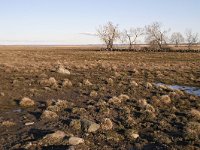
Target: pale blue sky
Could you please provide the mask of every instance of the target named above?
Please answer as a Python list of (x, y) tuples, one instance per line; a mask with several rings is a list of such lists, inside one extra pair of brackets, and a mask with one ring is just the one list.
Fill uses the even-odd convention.
[(132, 27), (143, 26), (151, 23), (155, 21), (161, 21), (166, 28), (172, 28), (171, 32), (176, 31), (184, 32), (186, 28), (189, 28), (196, 32), (200, 33), (200, 0), (0, 0), (0, 44), (94, 44), (100, 42), (97, 38), (79, 34), (82, 33), (94, 33), (96, 28), (100, 25), (110, 21), (120, 25), (120, 29)]

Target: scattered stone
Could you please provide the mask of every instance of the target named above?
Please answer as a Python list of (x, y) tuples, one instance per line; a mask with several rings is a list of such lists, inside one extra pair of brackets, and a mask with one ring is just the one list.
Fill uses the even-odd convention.
[(69, 70), (65, 69), (62, 65), (60, 65), (57, 70), (57, 73), (68, 75), (70, 75), (71, 74)]
[(113, 128), (113, 124), (111, 120), (112, 119), (106, 118), (102, 121), (101, 126), (101, 128), (104, 130), (111, 130)]
[(16, 125), (16, 123), (11, 121), (4, 121), (0, 124), (3, 126), (7, 127), (11, 127)]
[(138, 85), (139, 84), (135, 81), (133, 80), (130, 82), (131, 86), (137, 87)]
[(100, 127), (100, 125), (96, 123), (86, 119), (82, 119), (84, 120), (81, 120), (81, 124), (82, 128), (85, 132), (96, 132)]
[(130, 99), (130, 97), (128, 95), (122, 94), (118, 97), (121, 101), (125, 101)]
[(146, 107), (147, 105), (148, 104), (146, 99), (140, 99), (138, 102), (141, 107)]
[(25, 123), (25, 126), (29, 126), (34, 124), (34, 122), (29, 122)]
[(25, 98), (22, 98), (19, 104), (21, 107), (33, 107), (35, 104), (35, 102), (31, 99), (27, 97), (23, 97)]
[(5, 96), (5, 93), (1, 92), (0, 95), (1, 96)]
[(170, 104), (171, 102), (171, 98), (167, 95), (162, 95), (160, 98), (160, 99), (163, 104)]
[(155, 113), (155, 109), (152, 105), (148, 104), (145, 106), (145, 107), (147, 111), (149, 111), (153, 113)]
[(40, 81), (40, 84), (44, 86), (55, 88), (59, 87), (58, 86), (56, 79), (53, 77), (48, 78), (50, 79), (44, 79)]
[(69, 79), (65, 79), (62, 84), (63, 87), (72, 87), (72, 83)]
[(114, 85), (114, 82), (112, 78), (108, 78), (107, 80), (106, 78), (106, 83), (112, 86)]
[(42, 113), (41, 118), (41, 119), (45, 119), (49, 120), (58, 119), (59, 117), (55, 112), (47, 110), (46, 110)]
[(68, 101), (62, 100), (58, 100), (54, 105), (47, 107), (47, 111), (48, 110), (58, 113), (56, 112), (61, 112), (62, 111), (68, 107), (67, 102)]
[(186, 127), (185, 139), (190, 140), (199, 140), (200, 134), (200, 123), (196, 122), (189, 122)]
[(92, 92), (91, 90), (90, 97), (91, 97), (95, 98), (96, 96), (97, 98), (98, 94), (97, 92), (93, 90)]
[(81, 128), (81, 121), (79, 120), (73, 119), (70, 123), (70, 127), (76, 130), (80, 130)]
[(44, 137), (39, 141), (39, 145), (47, 146), (56, 145), (60, 144), (62, 142), (66, 135), (63, 131), (57, 131), (51, 134), (49, 134)]
[(125, 134), (128, 139), (133, 140), (137, 139), (139, 136), (138, 132), (136, 130), (132, 129), (129, 129), (125, 131)]
[(108, 100), (108, 103), (113, 104), (118, 104), (122, 102), (123, 101), (119, 98), (115, 96), (113, 97)]
[(94, 85), (87, 79), (86, 78), (83, 82), (83, 83), (85, 86), (89, 86)]
[(73, 146), (78, 145), (84, 143), (84, 139), (77, 137), (70, 137), (69, 140), (69, 145), (75, 145)]
[(190, 112), (190, 115), (195, 118), (195, 119), (200, 120), (200, 111), (196, 109), (192, 109)]
[(153, 87), (154, 86), (150, 83), (148, 81), (145, 85), (146, 88), (149, 89)]

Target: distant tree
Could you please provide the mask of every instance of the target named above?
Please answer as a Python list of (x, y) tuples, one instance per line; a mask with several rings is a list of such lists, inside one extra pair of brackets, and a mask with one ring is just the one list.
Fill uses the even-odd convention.
[(198, 33), (193, 33), (191, 29), (188, 29), (188, 31), (187, 29), (185, 33), (186, 37), (186, 41), (189, 49), (191, 49), (192, 44), (193, 45), (197, 45), (198, 43), (199, 36)]
[(113, 45), (115, 41), (119, 38), (120, 33), (118, 29), (118, 25), (114, 25), (112, 22), (108, 22), (108, 23), (102, 26), (99, 26), (98, 30), (97, 28), (97, 34), (100, 39), (106, 44), (107, 50), (112, 51), (113, 49)]
[(170, 41), (174, 44), (175, 44), (176, 47), (178, 47), (180, 43), (183, 43), (184, 42), (184, 38), (182, 34), (179, 32), (174, 32), (171, 36), (171, 37)]
[(168, 30), (162, 30), (161, 25), (161, 23), (157, 22), (153, 22), (152, 24), (145, 27), (146, 33), (146, 40), (147, 42), (152, 44), (153, 42), (154, 46), (155, 47), (159, 47), (157, 48), (162, 49), (164, 44), (165, 45), (167, 44), (166, 40), (167, 42), (167, 33), (169, 32), (169, 28)]
[(145, 29), (141, 28), (137, 27), (139, 28), (131, 28), (128, 30), (124, 30), (121, 34), (120, 38), (122, 42), (128, 42), (129, 44), (129, 50), (132, 50), (134, 44), (135, 45), (137, 41), (137, 40), (140, 36), (144, 35), (144, 30)]

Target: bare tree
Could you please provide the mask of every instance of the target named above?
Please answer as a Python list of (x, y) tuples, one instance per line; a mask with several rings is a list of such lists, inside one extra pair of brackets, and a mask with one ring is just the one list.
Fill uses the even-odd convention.
[(144, 29), (142, 28), (131, 28), (128, 30), (124, 30), (124, 32), (122, 32), (120, 38), (122, 42), (128, 42), (129, 44), (129, 50), (132, 50), (134, 44), (135, 45), (136, 43), (138, 38), (144, 34)]
[(169, 32), (169, 28), (168, 30), (162, 30), (162, 28), (161, 23), (157, 22), (156, 22), (152, 23), (152, 24), (145, 27), (146, 31), (146, 36), (147, 34), (146, 41), (147, 41), (152, 44), (152, 43), (158, 47), (160, 49), (162, 49), (164, 44), (166, 45), (167, 41), (166, 43), (167, 37), (167, 33)]
[(114, 42), (118, 39), (120, 34), (118, 29), (118, 25), (114, 25), (112, 22), (108, 22), (106, 25), (100, 26), (97, 30), (97, 34), (100, 39), (106, 44), (107, 50), (111, 51), (113, 50), (113, 46)]
[(184, 42), (184, 38), (182, 34), (179, 32), (174, 32), (171, 36), (171, 37), (170, 41), (174, 44), (175, 44), (176, 47), (178, 47), (180, 43), (183, 43)]
[(186, 29), (185, 35), (186, 33), (186, 41), (189, 49), (191, 49), (191, 46), (194, 45), (198, 44), (198, 40), (199, 36), (198, 33), (193, 33), (191, 29), (187, 30)]

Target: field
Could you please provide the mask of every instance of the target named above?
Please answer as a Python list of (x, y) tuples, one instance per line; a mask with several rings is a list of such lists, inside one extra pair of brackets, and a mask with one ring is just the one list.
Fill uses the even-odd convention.
[(194, 87), (197, 92), (200, 88), (200, 53), (157, 52), (111, 52), (92, 50), (95, 48), (79, 47), (51, 46), (0, 46), (0, 149), (26, 149), (30, 150), (41, 149), (97, 149), (101, 150), (118, 149), (130, 149), (134, 150), (147, 149), (180, 149), (184, 150), (200, 148), (200, 96), (180, 90), (170, 88), (168, 85), (176, 85)]

